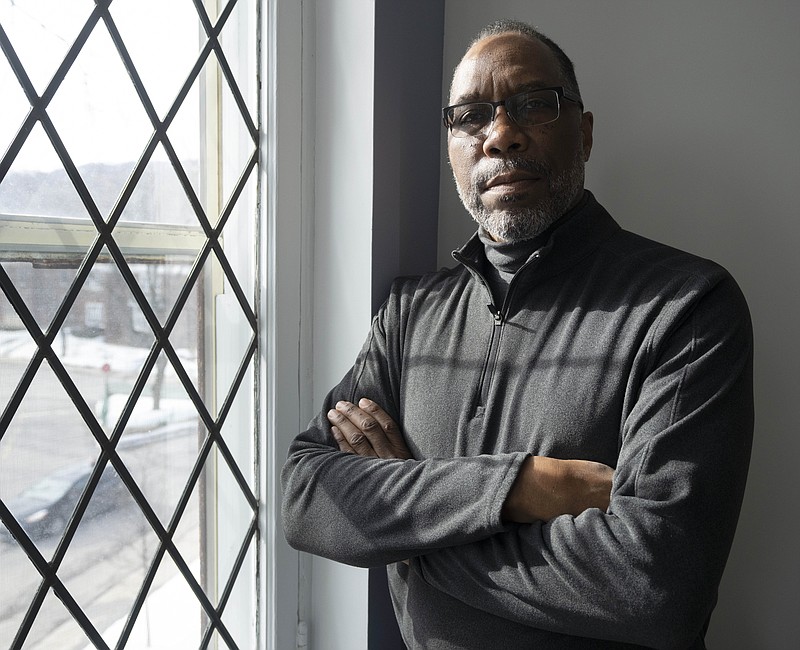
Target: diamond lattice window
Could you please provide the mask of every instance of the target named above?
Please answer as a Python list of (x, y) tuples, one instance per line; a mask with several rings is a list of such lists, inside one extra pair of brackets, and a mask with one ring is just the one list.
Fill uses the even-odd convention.
[(256, 371), (255, 266), (258, 123), (255, 0), (0, 0), (0, 497), (0, 647), (65, 650), (92, 648), (251, 648), (256, 646), (257, 489), (254, 416)]

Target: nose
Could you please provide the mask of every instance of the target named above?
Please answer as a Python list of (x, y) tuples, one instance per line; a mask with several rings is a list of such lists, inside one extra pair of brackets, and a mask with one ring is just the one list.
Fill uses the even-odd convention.
[(491, 157), (501, 156), (510, 153), (518, 153), (526, 150), (528, 145), (528, 137), (524, 131), (509, 115), (504, 106), (498, 106), (495, 110), (494, 120), (489, 124), (489, 130), (483, 142), (483, 149), (486, 156)]

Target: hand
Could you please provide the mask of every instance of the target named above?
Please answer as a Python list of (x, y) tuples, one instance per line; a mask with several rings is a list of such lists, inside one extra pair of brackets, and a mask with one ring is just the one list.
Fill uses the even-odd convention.
[(605, 511), (609, 507), (613, 475), (613, 469), (601, 463), (581, 460), (563, 460), (534, 455), (524, 462), (502, 508), (501, 516), (504, 520), (522, 523), (529, 523), (539, 520), (546, 521), (562, 514), (577, 515), (590, 508), (598, 508)]
[(376, 403), (363, 397), (357, 406), (348, 401), (341, 401), (336, 404), (336, 408), (329, 411), (327, 416), (332, 426), (332, 432), (340, 450), (362, 456), (385, 458), (411, 459), (412, 455), (408, 449), (398, 426), (386, 412)]

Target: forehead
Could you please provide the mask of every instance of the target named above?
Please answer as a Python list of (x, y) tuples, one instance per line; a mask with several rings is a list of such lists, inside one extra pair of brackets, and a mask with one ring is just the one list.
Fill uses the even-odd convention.
[(464, 101), (501, 99), (521, 88), (560, 85), (563, 78), (557, 61), (551, 50), (540, 41), (525, 35), (513, 33), (506, 33), (481, 39), (468, 50), (455, 70), (451, 87), (450, 104)]

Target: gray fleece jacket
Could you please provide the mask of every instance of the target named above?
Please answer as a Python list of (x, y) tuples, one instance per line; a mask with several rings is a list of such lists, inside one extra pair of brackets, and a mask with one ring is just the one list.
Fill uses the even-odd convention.
[[(293, 443), (283, 473), (283, 521), (287, 539), (293, 547), (356, 566), (387, 565), (392, 599), (408, 648), (440, 649), (497, 648), (704, 648), (703, 638), (734, 533), (746, 480), (753, 426), (751, 325), (745, 300), (729, 273), (716, 264), (624, 231), (590, 194), (587, 201), (563, 222), (515, 275), (502, 305), (488, 310), (492, 298), (481, 270), (485, 260), (482, 244), (476, 236), (455, 254), (459, 267), (396, 281), (353, 368), (329, 395), (319, 415)], [(528, 525), (505, 524), (499, 517), (502, 505), (524, 459), (531, 454), (598, 461), (615, 467), (610, 508)], [(340, 399), (356, 401), (363, 396), (380, 403), (399, 423), (415, 459), (406, 461), (365, 458), (339, 452), (324, 414)]]

